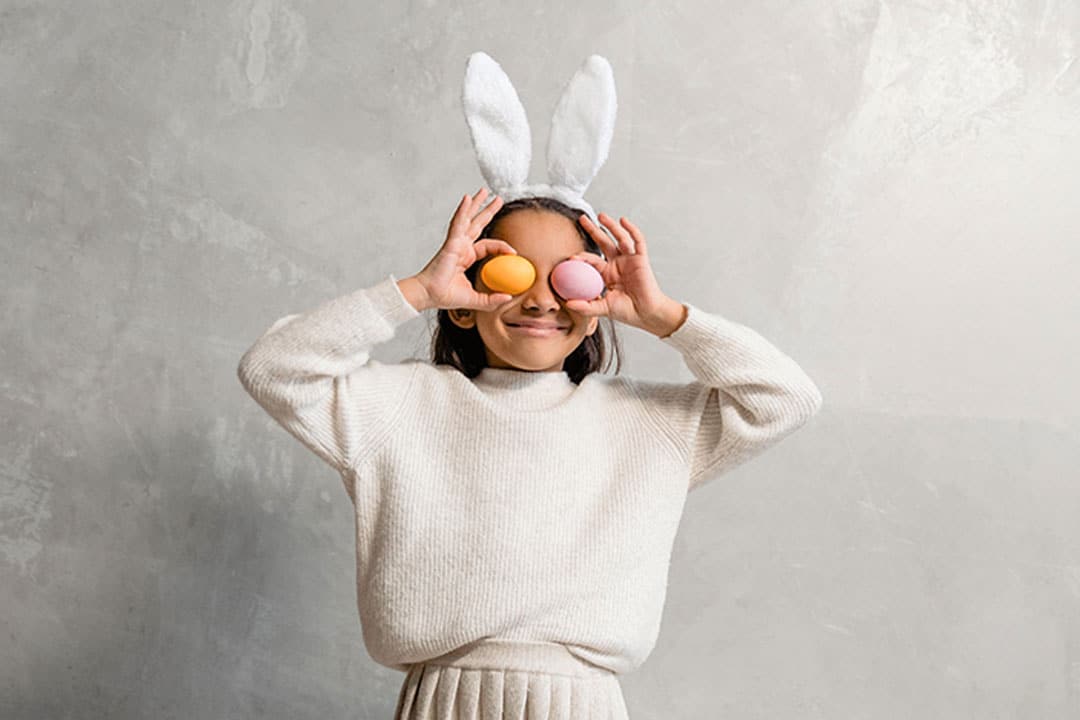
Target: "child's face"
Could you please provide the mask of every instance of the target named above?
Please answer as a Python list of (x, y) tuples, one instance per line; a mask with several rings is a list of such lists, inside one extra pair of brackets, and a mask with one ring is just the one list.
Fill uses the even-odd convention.
[[(451, 313), (454, 322), (463, 327), (475, 325), (485, 345), (488, 366), (533, 371), (560, 371), (564, 360), (588, 336), (596, 331), (599, 321), (597, 317), (590, 318), (569, 310), (551, 287), (550, 274), (554, 267), (571, 256), (585, 250), (585, 244), (571, 219), (553, 212), (527, 209), (513, 212), (500, 220), (490, 235), (513, 246), (519, 255), (529, 260), (536, 269), (536, 279), (531, 287), (490, 311), (472, 310), (468, 316), (457, 318)], [(557, 325), (559, 329), (549, 332), (538, 332), (511, 326), (526, 321)], [(475, 288), (482, 292), (491, 292), (477, 273)]]

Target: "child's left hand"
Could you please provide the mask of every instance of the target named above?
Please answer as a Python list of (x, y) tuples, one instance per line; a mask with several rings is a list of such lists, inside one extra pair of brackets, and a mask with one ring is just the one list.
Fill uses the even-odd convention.
[(659, 287), (651, 267), (645, 238), (640, 229), (626, 218), (621, 218), (621, 225), (604, 213), (599, 213), (598, 217), (602, 224), (610, 230), (620, 244), (617, 248), (609, 237), (584, 214), (581, 215), (581, 224), (590, 234), (606, 256), (606, 260), (590, 252), (580, 252), (569, 258), (587, 262), (599, 272), (604, 280), (607, 291), (603, 296), (590, 301), (582, 300), (568, 300), (565, 304), (568, 309), (588, 317), (605, 315), (635, 327), (652, 332), (675, 304), (681, 312), (681, 304), (666, 295)]

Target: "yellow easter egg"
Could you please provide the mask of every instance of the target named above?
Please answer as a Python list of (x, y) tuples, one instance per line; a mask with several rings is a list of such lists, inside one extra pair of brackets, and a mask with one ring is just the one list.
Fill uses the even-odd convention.
[(525, 258), (517, 255), (507, 254), (502, 254), (492, 258), (482, 265), (480, 271), (480, 278), (486, 286), (497, 292), (504, 292), (513, 295), (523, 292), (533, 285), (536, 277), (536, 272), (532, 263)]

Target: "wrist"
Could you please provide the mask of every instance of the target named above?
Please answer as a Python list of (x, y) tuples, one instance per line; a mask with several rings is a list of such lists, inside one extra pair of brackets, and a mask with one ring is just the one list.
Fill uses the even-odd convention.
[(682, 303), (668, 296), (661, 304), (658, 310), (646, 320), (644, 329), (662, 339), (672, 335), (685, 321), (688, 314), (688, 308)]
[(435, 307), (426, 288), (426, 287), (420, 279), (416, 275), (398, 280), (399, 289), (412, 306), (419, 312)]

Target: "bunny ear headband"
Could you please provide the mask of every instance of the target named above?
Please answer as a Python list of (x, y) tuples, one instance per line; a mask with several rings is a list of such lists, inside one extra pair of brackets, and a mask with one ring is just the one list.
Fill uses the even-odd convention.
[(465, 114), (480, 169), (490, 188), (506, 202), (526, 196), (551, 197), (583, 211), (600, 228), (595, 211), (582, 195), (608, 157), (616, 114), (616, 93), (612, 69), (605, 57), (594, 54), (588, 57), (566, 85), (552, 117), (547, 153), (547, 171), (549, 183), (527, 185), (532, 143), (525, 111), (511, 82), (499, 64), (483, 51), (471, 53), (467, 62), (462, 97)]

